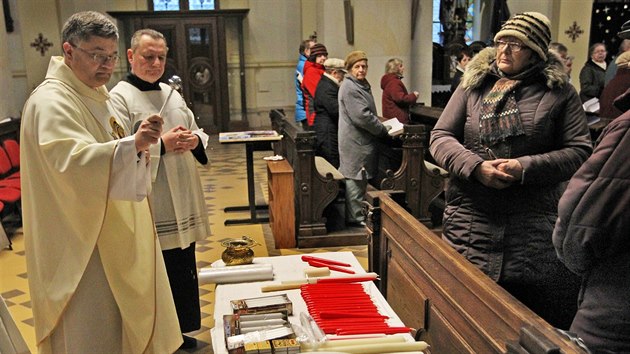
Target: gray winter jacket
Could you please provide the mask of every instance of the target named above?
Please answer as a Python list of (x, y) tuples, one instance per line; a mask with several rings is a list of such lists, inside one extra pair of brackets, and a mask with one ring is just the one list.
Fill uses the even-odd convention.
[(358, 180), (362, 179), (361, 170), (364, 166), (369, 180), (376, 175), (378, 163), (377, 138), (387, 137), (387, 130), (378, 118), (374, 100), (368, 81), (362, 82), (348, 74), (340, 86), (338, 99), (339, 105), (339, 124), (338, 137), (340, 161), (340, 166), (339, 170), (346, 178)]
[(490, 147), (498, 158), (516, 158), (524, 169), (522, 182), (501, 190), (486, 187), (473, 178), (473, 171), (484, 160), (491, 160), (480, 141), (480, 113), (483, 100), (500, 76), (494, 62), (495, 48), (488, 48), (478, 54), (468, 66), (461, 85), (456, 89), (431, 134), (430, 151), (435, 160), (450, 173), (446, 195), (447, 205), (444, 215), (443, 238), (493, 279), (544, 278), (547, 263), (552, 268), (557, 261), (550, 236), (557, 216), (557, 203), (564, 189), (566, 182), (588, 157), (592, 149), (586, 118), (576, 91), (569, 83), (560, 61), (555, 55), (550, 54), (543, 71), (529, 78), (517, 89), (516, 99), (525, 134), (513, 137)]

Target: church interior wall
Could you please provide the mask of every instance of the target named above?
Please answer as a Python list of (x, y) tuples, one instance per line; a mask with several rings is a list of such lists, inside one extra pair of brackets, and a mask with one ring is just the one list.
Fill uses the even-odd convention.
[[(343, 58), (352, 50), (363, 50), (368, 54), (370, 68), (368, 74), (379, 113), (381, 99), (380, 78), (383, 74), (385, 62), (392, 57), (401, 57), (406, 67), (404, 82), (408, 89), (420, 91), (420, 102), (431, 105), (431, 42), (432, 0), (420, 0), (413, 41), (411, 37), (411, 20), (412, 0), (371, 0), (351, 1), (354, 14), (354, 44), (347, 43), (343, 0), (221, 0), (221, 9), (250, 8), (243, 23), (245, 46), (245, 70), (248, 119), (251, 127), (268, 125), (268, 109), (273, 108), (285, 108), (287, 114), (292, 116), (295, 97), (294, 70), (298, 55), (297, 50), (300, 40), (317, 31), (318, 40), (326, 45), (331, 57)], [(16, 31), (6, 34), (0, 46), (6, 64), (0, 74), (12, 91), (12, 98), (0, 100), (2, 115), (18, 116), (26, 99), (33, 88), (43, 80), (50, 56), (60, 54), (60, 28), (69, 15), (77, 11), (92, 9), (103, 12), (146, 10), (146, 0), (9, 0)], [(570, 54), (575, 56), (572, 81), (579, 89), (579, 71), (586, 60), (590, 27), (590, 10), (593, 0), (556, 0), (549, 2), (533, 0), (507, 0), (511, 13), (526, 11), (538, 11), (550, 17), (555, 32), (553, 39), (568, 45)], [(238, 46), (227, 40), (229, 74), (237, 81)], [(240, 119), (240, 102), (238, 88), (230, 85), (230, 104), (233, 115)], [(125, 48), (120, 45), (121, 60), (108, 87), (112, 87), (125, 73)], [(40, 32), (51, 45), (43, 56), (32, 45)], [(564, 33), (576, 20), (584, 33), (574, 41)]]

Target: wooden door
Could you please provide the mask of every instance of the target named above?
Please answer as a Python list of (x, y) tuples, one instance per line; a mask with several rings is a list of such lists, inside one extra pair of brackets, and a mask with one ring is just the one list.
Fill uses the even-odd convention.
[(155, 29), (165, 35), (169, 49), (165, 73), (161, 80), (165, 82), (174, 75), (178, 75), (182, 79), (184, 98), (197, 118), (198, 126), (211, 133), (226, 130), (228, 124), (220, 118), (228, 116), (229, 109), (227, 105), (228, 100), (222, 99), (223, 93), (227, 92), (227, 83), (225, 45), (219, 24), (223, 21), (218, 17), (155, 18), (145, 17), (142, 22), (144, 27)]

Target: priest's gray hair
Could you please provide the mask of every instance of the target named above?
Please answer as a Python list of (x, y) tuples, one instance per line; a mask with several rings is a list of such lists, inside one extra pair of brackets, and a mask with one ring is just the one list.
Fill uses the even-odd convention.
[(162, 33), (153, 29), (148, 28), (144, 28), (136, 31), (132, 36), (130, 45), (133, 52), (135, 52), (139, 45), (141, 37), (145, 35), (149, 36), (155, 40), (163, 40), (166, 44), (166, 39)]
[(73, 14), (65, 23), (62, 30), (62, 44), (66, 42), (76, 45), (82, 41), (87, 41), (93, 36), (111, 39), (112, 38), (118, 40), (119, 36), (118, 30), (115, 24), (105, 15), (95, 11), (85, 11)]

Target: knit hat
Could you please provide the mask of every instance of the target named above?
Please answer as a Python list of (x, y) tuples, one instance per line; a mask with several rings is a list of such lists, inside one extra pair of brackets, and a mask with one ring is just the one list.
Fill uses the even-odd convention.
[(495, 42), (503, 37), (511, 36), (519, 39), (528, 47), (537, 53), (543, 60), (547, 59), (547, 53), (549, 44), (551, 40), (550, 21), (545, 15), (537, 12), (525, 12), (513, 16), (502, 26), (500, 31), (494, 37)]
[(628, 21), (626, 21), (621, 27), (620, 32), (616, 35), (622, 39), (630, 39), (630, 20)]
[(614, 63), (616, 63), (618, 68), (630, 68), (630, 51), (626, 51), (618, 56)]
[(346, 72), (344, 60), (336, 58), (329, 58), (324, 62), (324, 66), (326, 70), (341, 70), (345, 72)]
[(326, 48), (323, 44), (319, 43), (315, 43), (310, 49), (310, 54), (309, 59), (312, 58), (314, 59), (318, 57), (316, 56), (322, 55), (326, 55), (327, 57), (328, 53)]
[(347, 55), (345, 61), (347, 71), (348, 70), (350, 70), (355, 63), (361, 60), (368, 60), (366, 53), (362, 51), (352, 51)]

